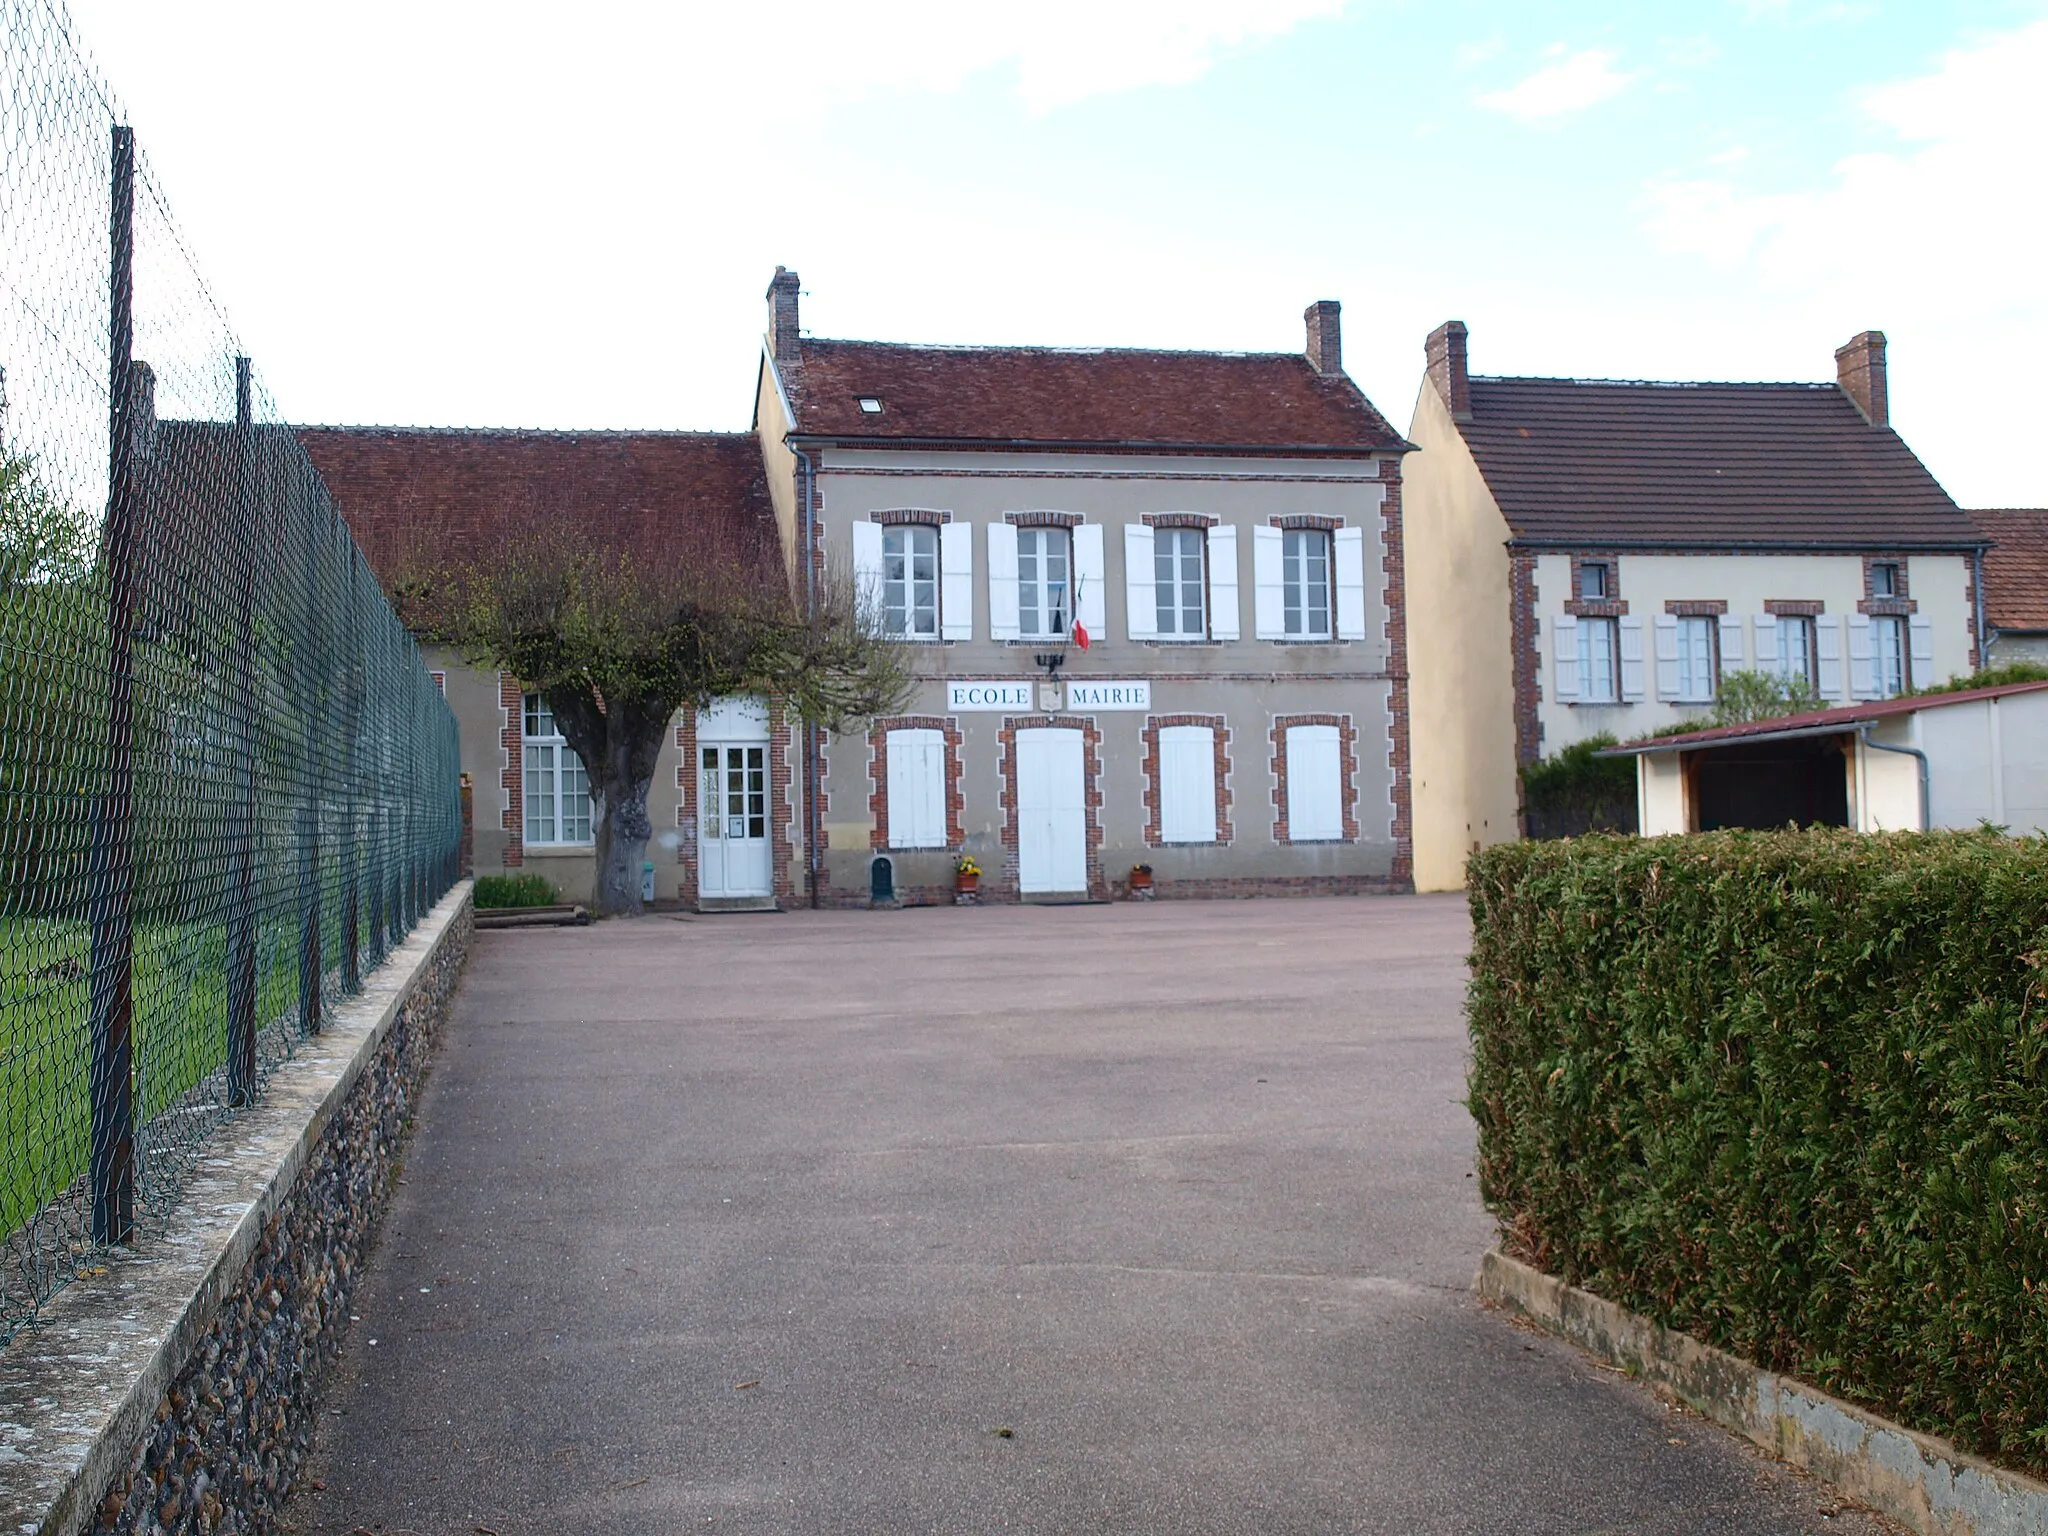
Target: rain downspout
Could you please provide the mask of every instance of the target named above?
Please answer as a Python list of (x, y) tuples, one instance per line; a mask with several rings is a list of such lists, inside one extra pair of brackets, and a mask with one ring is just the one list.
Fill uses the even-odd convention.
[(1859, 740), (1866, 746), (1873, 749), (1912, 757), (1918, 760), (1918, 783), (1921, 832), (1931, 831), (1930, 790), (1929, 762), (1926, 753), (1918, 747), (1889, 745), (1875, 740), (1870, 733), (1873, 728), (1872, 724), (1866, 723), (1858, 729)]
[[(822, 904), (819, 887), (818, 818), (819, 777), (816, 727), (809, 720), (804, 720), (804, 832), (806, 875), (810, 906), (815, 910)], [(814, 468), (806, 450), (788, 444), (798, 464), (798, 488), (802, 504), (801, 544), (806, 623), (815, 623), (817, 613), (815, 495)]]

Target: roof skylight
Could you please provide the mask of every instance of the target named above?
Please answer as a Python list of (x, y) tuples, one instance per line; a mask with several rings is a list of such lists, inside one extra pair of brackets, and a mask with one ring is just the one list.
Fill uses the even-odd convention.
[(857, 402), (862, 412), (870, 414), (880, 413), (883, 409), (882, 401), (878, 397), (870, 396), (860, 396)]

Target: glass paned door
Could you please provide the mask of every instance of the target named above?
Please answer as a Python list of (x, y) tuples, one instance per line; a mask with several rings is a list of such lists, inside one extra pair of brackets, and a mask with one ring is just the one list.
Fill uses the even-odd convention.
[(768, 835), (769, 782), (766, 746), (751, 744), (704, 744), (699, 752), (700, 895), (707, 897), (766, 896), (772, 893)]

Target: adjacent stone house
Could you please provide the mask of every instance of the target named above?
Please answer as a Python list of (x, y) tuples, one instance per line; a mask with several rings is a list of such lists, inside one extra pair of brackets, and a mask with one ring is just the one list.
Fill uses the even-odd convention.
[(1985, 558), (1984, 579), (1987, 666), (2027, 663), (2048, 665), (2048, 508), (2026, 509), (1973, 509), (1968, 515), (1992, 542)]
[[(783, 582), (786, 570), (758, 442), (752, 434), (306, 428), (298, 435), (380, 578), (389, 586), (447, 556), (572, 524), (601, 525), (646, 558), (714, 560), (766, 582)], [(777, 905), (800, 897), (799, 776), (790, 721), (770, 700), (734, 699), (680, 712), (657, 769), (648, 807), (657, 833), (648, 853), (652, 896), (715, 908)], [(429, 646), (426, 654), (458, 720), (464, 771), (471, 777), (475, 868), (481, 873), (531, 871), (547, 877), (568, 899), (587, 899), (594, 881), (593, 807), (583, 766), (558, 732), (542, 698), (507, 673), (470, 667), (444, 649)]]
[(1626, 741), (1707, 712), (1726, 673), (1750, 668), (1804, 678), (1825, 702), (1875, 700), (1976, 669), (1983, 649), (1982, 572), (1987, 540), (1889, 426), (1884, 337), (1867, 331), (1838, 350), (1836, 380), (1817, 384), (1679, 383), (1471, 376), (1465, 326), (1453, 320), (1428, 337), (1426, 373), (1408, 434), (1419, 451), (1408, 467), (1406, 531), (1417, 887), (1456, 889), (1469, 851), (1519, 835), (1519, 766), (1602, 732)]
[(890, 632), (919, 649), (917, 699), (864, 734), (805, 739), (808, 868), (822, 902), (950, 899), (958, 859), (973, 857), (993, 898), (1102, 899), (1126, 890), (1134, 866), (1151, 866), (1161, 895), (1393, 890), (1411, 883), (1400, 466), (1409, 446), (1342, 371), (1338, 305), (1310, 305), (1301, 354), (1234, 354), (1087, 348), (919, 346), (803, 337), (797, 275), (777, 270), (754, 417), (794, 583), (852, 579)]

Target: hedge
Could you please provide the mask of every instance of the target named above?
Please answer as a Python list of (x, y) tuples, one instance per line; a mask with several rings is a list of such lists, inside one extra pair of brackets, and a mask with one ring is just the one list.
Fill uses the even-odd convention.
[(1469, 1014), (1473, 1051), (1468, 1105), (1478, 1124), (1480, 1185), (1510, 1251), (1575, 1285), (1988, 1456), (2040, 1473), (2048, 1464), (2048, 842), (1976, 832), (1866, 837), (1834, 830), (1506, 844), (1473, 856), (1468, 879), (1475, 934)]

